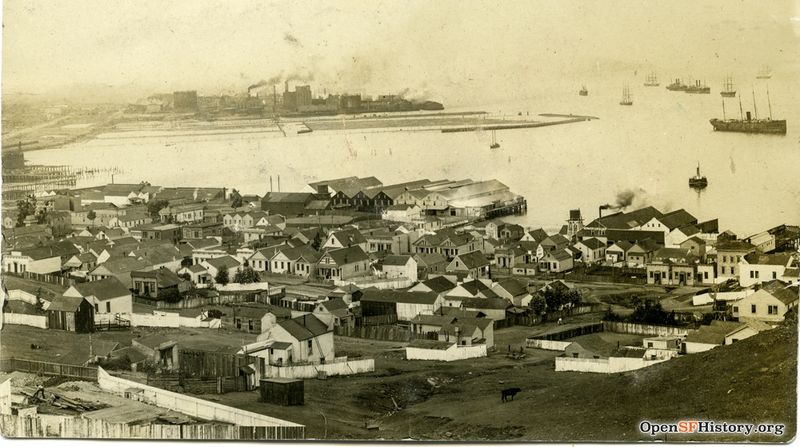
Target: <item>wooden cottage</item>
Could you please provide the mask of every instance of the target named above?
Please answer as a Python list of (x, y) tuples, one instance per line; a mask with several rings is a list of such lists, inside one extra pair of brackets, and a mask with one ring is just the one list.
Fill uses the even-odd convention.
[(51, 303), (47, 310), (47, 321), (49, 329), (54, 329), (71, 331), (81, 333), (94, 332), (94, 307), (84, 297), (70, 297), (61, 295), (55, 298)]

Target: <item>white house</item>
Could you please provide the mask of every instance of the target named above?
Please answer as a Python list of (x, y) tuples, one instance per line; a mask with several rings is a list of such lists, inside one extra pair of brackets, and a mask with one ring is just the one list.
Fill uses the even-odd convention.
[(95, 313), (102, 314), (128, 314), (132, 313), (132, 295), (129, 289), (115, 277), (111, 277), (101, 280), (82, 283), (77, 283), (69, 287), (62, 295), (69, 297), (82, 297), (95, 307)]
[(266, 331), (261, 333), (257, 338), (258, 341), (271, 341), (287, 343), (292, 346), (284, 349), (287, 353), (284, 364), (299, 363), (307, 363), (316, 364), (332, 362), (335, 357), (333, 331), (323, 322), (312, 314), (307, 314), (291, 319), (280, 320)]
[(400, 278), (409, 279), (416, 282), (418, 278), (417, 262), (412, 256), (406, 255), (389, 255), (384, 258), (382, 266), (382, 271), (387, 278)]
[(732, 304), (732, 312), (733, 316), (741, 319), (755, 319), (768, 322), (778, 322), (783, 321), (786, 313), (789, 309), (796, 308), (798, 304), (798, 285), (786, 287), (786, 285), (779, 281), (774, 281), (766, 284), (756, 292), (737, 301)]
[(201, 262), (200, 265), (205, 268), (209, 275), (213, 278), (217, 276), (221, 270), (227, 270), (228, 272), (229, 280), (232, 281), (237, 271), (241, 266), (241, 263), (234, 257), (228, 255), (220, 257), (208, 259)]
[(606, 252), (607, 247), (605, 243), (596, 238), (588, 238), (578, 242), (573, 246), (582, 254), (581, 259), (584, 263), (589, 264), (599, 262), (605, 260)]
[(739, 269), (739, 282), (741, 286), (748, 287), (751, 285), (783, 278), (787, 269), (796, 268), (797, 264), (796, 260), (792, 254), (786, 253), (782, 253), (766, 255), (753, 252), (742, 257), (738, 265)]

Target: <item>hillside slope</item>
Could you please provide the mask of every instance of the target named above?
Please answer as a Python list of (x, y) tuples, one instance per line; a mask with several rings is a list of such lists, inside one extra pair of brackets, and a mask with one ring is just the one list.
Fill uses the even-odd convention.
[[(705, 353), (685, 356), (645, 369), (622, 374), (604, 375), (585, 373), (555, 373), (552, 360), (533, 366), (470, 372), (456, 375), (449, 385), (436, 389), (428, 399), (410, 406), (383, 420), (380, 436), (384, 438), (530, 440), (582, 441), (620, 440), (653, 440), (650, 436), (639, 433), (638, 424), (643, 419), (661, 422), (673, 422), (690, 419), (745, 423), (783, 423), (787, 426), (783, 436), (755, 435), (745, 438), (738, 435), (670, 435), (667, 441), (760, 441), (783, 442), (793, 439), (796, 429), (797, 327), (795, 321), (729, 346), (720, 347)], [(500, 403), (499, 389), (517, 385), (524, 390), (512, 403)]]

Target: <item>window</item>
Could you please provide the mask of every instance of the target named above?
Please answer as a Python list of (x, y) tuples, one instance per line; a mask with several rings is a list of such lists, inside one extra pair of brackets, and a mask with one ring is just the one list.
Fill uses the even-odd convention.
[(758, 271), (753, 272), (755, 273), (755, 278), (758, 279), (759, 277), (760, 272)]
[(777, 272), (773, 271), (772, 274), (772, 279), (777, 279)]
[(753, 314), (757, 313), (757, 308), (755, 304), (751, 304), (751, 313)]
[(750, 271), (749, 274), (750, 272), (750, 278), (755, 278), (754, 273), (754, 271)]
[(241, 321), (238, 317), (236, 320), (235, 318), (235, 325), (237, 329), (241, 329)]
[(248, 329), (249, 331), (253, 331), (254, 329), (254, 323), (252, 319), (248, 320)]
[(654, 277), (654, 272), (652, 271), (649, 272), (649, 277), (652, 278)]
[(313, 353), (313, 342), (310, 338), (307, 343), (308, 353), (309, 355)]
[(706, 270), (704, 273), (703, 271), (704, 279), (708, 279), (708, 273)]
[(727, 256), (723, 256), (722, 259), (723, 257), (723, 262), (727, 262)]
[(738, 306), (733, 306), (733, 311), (734, 313), (738, 313), (739, 309), (738, 310)]
[(722, 266), (721, 269), (721, 273), (724, 274), (726, 273), (726, 267)]
[(573, 358), (578, 358), (579, 354), (580, 353), (575, 352), (577, 353), (574, 353), (572, 354)]
[(776, 305), (772, 305), (768, 306), (768, 314), (771, 315), (777, 315), (778, 313), (778, 306)]
[(648, 342), (648, 344), (647, 342), (648, 348), (652, 348), (653, 347), (653, 343), (652, 342)]
[(110, 302), (106, 302), (106, 312), (109, 313), (111, 312), (111, 306)]
[(95, 312), (99, 312), (99, 305), (98, 303), (94, 303)]

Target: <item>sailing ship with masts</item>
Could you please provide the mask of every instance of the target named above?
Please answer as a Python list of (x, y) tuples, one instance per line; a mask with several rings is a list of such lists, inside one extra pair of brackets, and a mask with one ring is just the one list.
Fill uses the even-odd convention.
[(497, 142), (496, 137), (496, 130), (494, 129), (491, 130), (491, 135), (492, 141), (490, 145), (490, 149), (496, 149), (500, 147), (500, 144)]
[(644, 86), (649, 87), (656, 87), (660, 85), (657, 76), (655, 72), (650, 72), (646, 77), (645, 81)]
[(736, 89), (731, 76), (728, 76), (725, 80), (723, 85), (723, 89), (719, 92), (722, 97), (736, 97)]
[(758, 73), (756, 77), (758, 79), (770, 79), (772, 76), (772, 70), (768, 65), (764, 65)]
[(620, 101), (620, 105), (629, 106), (631, 106), (633, 103), (630, 92), (630, 89), (628, 85), (623, 86), (623, 91), (622, 100)]
[(758, 119), (758, 113), (753, 89), (753, 116), (749, 110), (745, 115), (742, 108), (741, 97), (739, 97), (740, 119), (727, 119), (726, 116), (724, 98), (722, 103), (723, 113), (723, 119), (711, 119), (710, 122), (715, 131), (753, 133), (773, 134), (786, 135), (786, 120), (772, 120), (771, 102), (768, 87), (767, 90), (767, 97), (769, 109), (769, 116), (765, 119)]

